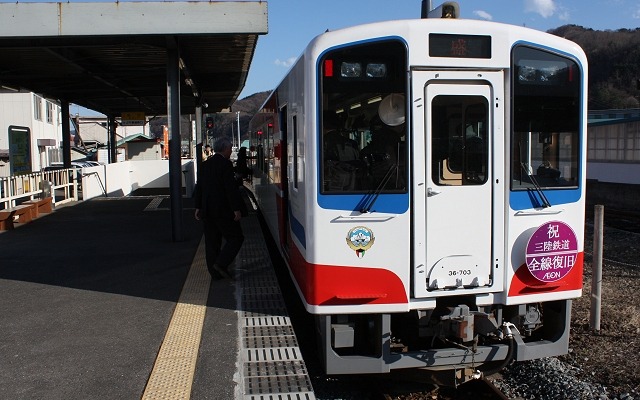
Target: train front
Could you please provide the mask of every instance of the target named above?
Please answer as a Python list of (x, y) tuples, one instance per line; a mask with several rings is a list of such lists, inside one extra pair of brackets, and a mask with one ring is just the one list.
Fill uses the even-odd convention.
[(308, 310), (317, 316), (327, 373), (374, 373), (409, 368), (446, 371), (455, 384), (484, 372), (502, 368), (507, 362), (567, 353), (571, 299), (581, 295), (584, 222), (586, 99), (587, 58), (577, 45), (550, 35), (522, 28), (476, 21), (445, 20), (391, 22), (363, 28), (339, 31), (315, 44), (326, 46), (315, 61), (317, 96), (314, 113), (318, 116), (316, 208), (307, 219), (309, 232), (305, 250), (306, 273), (297, 280)]

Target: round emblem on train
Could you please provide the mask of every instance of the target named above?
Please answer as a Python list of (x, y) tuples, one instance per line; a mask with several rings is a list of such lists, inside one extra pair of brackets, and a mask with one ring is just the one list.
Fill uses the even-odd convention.
[(526, 264), (531, 274), (538, 280), (544, 282), (554, 282), (559, 280), (566, 276), (571, 270), (575, 264), (578, 252), (578, 245), (577, 238), (572, 228), (563, 222), (559, 221), (552, 221), (539, 226), (529, 239), (526, 250)]
[(362, 226), (358, 226), (349, 230), (348, 235), (347, 233), (346, 241), (349, 247), (354, 250), (358, 258), (363, 257), (366, 251), (370, 249), (374, 243), (375, 237), (372, 230), (366, 227)]

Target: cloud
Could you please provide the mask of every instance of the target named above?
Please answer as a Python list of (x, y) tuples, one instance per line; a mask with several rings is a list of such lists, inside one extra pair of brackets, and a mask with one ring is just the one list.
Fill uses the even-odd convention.
[(276, 64), (274, 65), (285, 67), (287, 68), (292, 66), (296, 59), (295, 57), (291, 57), (286, 60), (284, 60), (276, 59), (274, 63)]
[(558, 18), (563, 21), (569, 21), (570, 19), (570, 13), (567, 9), (563, 8), (562, 7), (558, 15)]
[(556, 12), (557, 7), (554, 0), (524, 0), (525, 12), (531, 12), (536, 13), (540, 15), (545, 18), (552, 16)]
[(638, 8), (633, 14), (633, 18), (638, 19), (640, 19), (640, 8)]
[(476, 10), (472, 12), (481, 19), (489, 21), (493, 20), (493, 16), (485, 11), (481, 10)]

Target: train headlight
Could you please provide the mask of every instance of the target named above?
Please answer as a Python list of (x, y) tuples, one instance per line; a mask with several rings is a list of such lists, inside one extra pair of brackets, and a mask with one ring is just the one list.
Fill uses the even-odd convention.
[(341, 72), (341, 77), (346, 78), (359, 78), (362, 74), (362, 67), (361, 63), (355, 62), (342, 62), (340, 70)]
[(359, 62), (342, 62), (340, 65), (340, 74), (342, 78), (363, 78), (363, 69), (364, 71), (364, 76), (368, 78), (382, 78), (386, 77), (387, 73), (387, 65), (383, 63), (368, 63), (363, 68), (363, 64)]
[(387, 68), (386, 64), (380, 63), (371, 63), (366, 65), (366, 73), (367, 77), (372, 78), (382, 78), (386, 76), (387, 72)]

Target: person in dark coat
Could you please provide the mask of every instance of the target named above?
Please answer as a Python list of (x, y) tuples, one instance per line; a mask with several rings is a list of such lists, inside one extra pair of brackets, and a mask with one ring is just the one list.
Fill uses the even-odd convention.
[[(228, 268), (237, 255), (242, 245), (244, 238), (240, 222), (245, 205), (234, 176), (234, 169), (232, 163), (229, 159), (232, 151), (232, 142), (227, 138), (220, 138), (215, 142), (213, 147), (214, 155), (202, 163), (198, 176), (194, 194), (195, 206), (195, 219), (203, 221), (205, 241), (207, 267), (213, 279), (230, 278), (231, 274)], [(222, 245), (223, 238), (226, 242)]]
[(240, 185), (242, 185), (242, 181), (251, 175), (251, 171), (247, 164), (247, 148), (243, 146), (239, 149), (237, 157), (235, 169), (236, 175)]

